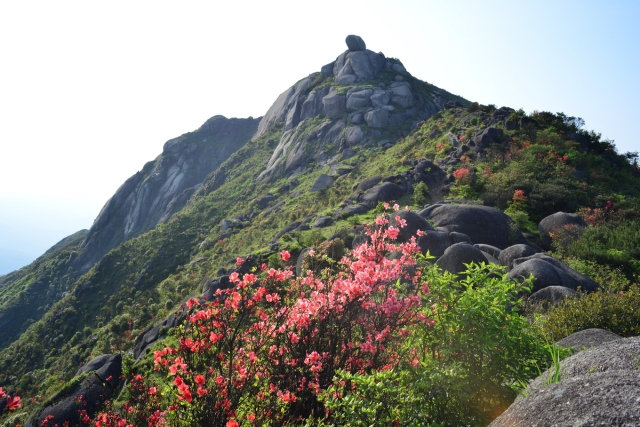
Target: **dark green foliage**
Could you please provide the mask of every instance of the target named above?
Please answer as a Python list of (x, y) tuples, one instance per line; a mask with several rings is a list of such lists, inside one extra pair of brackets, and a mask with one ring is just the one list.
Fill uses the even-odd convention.
[(640, 336), (640, 290), (637, 285), (632, 285), (628, 291), (612, 292), (599, 291), (594, 293), (583, 295), (579, 298), (570, 298), (565, 300), (556, 308), (548, 314), (543, 324), (545, 332), (552, 341), (556, 341), (579, 331), (590, 328), (601, 328), (615, 333), (625, 337)]

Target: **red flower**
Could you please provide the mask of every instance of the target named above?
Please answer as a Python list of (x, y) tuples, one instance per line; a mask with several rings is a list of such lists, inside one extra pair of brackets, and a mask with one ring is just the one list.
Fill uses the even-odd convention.
[(281, 256), (281, 260), (286, 262), (287, 261), (289, 260), (291, 255), (290, 254), (287, 250), (282, 250), (280, 254)]
[(7, 396), (7, 401), (6, 399), (7, 405), (6, 410), (10, 412), (12, 412), (20, 408), (21, 408), (21, 403), (20, 405), (21, 398), (18, 396), (13, 397), (9, 396)]

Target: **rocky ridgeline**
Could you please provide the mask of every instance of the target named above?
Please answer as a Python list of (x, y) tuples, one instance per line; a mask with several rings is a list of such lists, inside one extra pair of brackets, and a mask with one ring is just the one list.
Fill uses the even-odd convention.
[(339, 161), (354, 156), (356, 147), (380, 146), (390, 147), (398, 137), (408, 135), (410, 129), (444, 108), (454, 97), (446, 92), (413, 78), (399, 61), (367, 49), (363, 40), (359, 36), (349, 35), (346, 40), (348, 50), (339, 55), (336, 60), (322, 67), (321, 73), (312, 74), (281, 94), (266, 114), (258, 127), (255, 137), (262, 135), (279, 122), (284, 122), (284, 132), (265, 168), (257, 179), (262, 183), (286, 175), (293, 175), (305, 171), (311, 162), (325, 166), (335, 167)]
[(166, 222), (173, 214), (181, 209), (209, 174), (213, 171), (249, 140), (260, 122), (260, 118), (228, 119), (222, 116), (215, 116), (206, 122), (197, 130), (166, 142), (161, 155), (144, 166), (142, 170), (128, 179), (105, 204), (80, 247), (80, 254), (75, 262), (76, 270), (83, 272), (87, 270), (107, 252), (127, 240), (152, 229), (159, 223)]

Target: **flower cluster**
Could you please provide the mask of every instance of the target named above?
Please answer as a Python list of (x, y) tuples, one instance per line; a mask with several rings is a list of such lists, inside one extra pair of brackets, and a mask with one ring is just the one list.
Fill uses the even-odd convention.
[[(103, 413), (95, 419), (102, 426), (128, 425), (204, 425), (221, 426), (260, 425), (267, 423), (286, 424), (309, 416), (322, 417), (327, 413), (318, 395), (332, 386), (337, 371), (364, 373), (391, 369), (411, 356), (399, 352), (413, 325), (432, 322), (423, 314), (422, 299), (429, 286), (423, 283), (414, 257), (419, 251), (415, 238), (403, 243), (391, 243), (407, 223), (398, 215), (392, 225), (385, 213), (366, 232), (369, 243), (362, 244), (341, 260), (337, 267), (316, 272), (310, 270), (302, 277), (294, 278), (291, 269), (266, 269), (242, 275), (234, 273), (229, 277), (235, 287), (217, 291), (211, 301), (189, 300), (186, 305), (189, 311), (187, 326), (180, 328), (177, 346), (169, 346), (154, 353), (155, 370), (168, 374), (171, 382), (163, 387), (137, 375), (133, 377), (128, 387), (131, 397), (123, 414)], [(293, 255), (283, 250), (279, 258), (284, 262), (290, 261)]]
[(4, 392), (2, 387), (0, 387), (0, 399), (4, 398), (6, 395), (6, 406), (4, 410), (9, 412), (13, 412), (18, 409), (21, 408), (21, 399), (19, 396), (15, 395), (13, 396), (9, 395), (5, 392)]

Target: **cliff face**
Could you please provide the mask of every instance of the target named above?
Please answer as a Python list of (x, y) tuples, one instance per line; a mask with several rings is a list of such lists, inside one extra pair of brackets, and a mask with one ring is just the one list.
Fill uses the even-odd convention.
[(195, 131), (170, 140), (164, 145), (162, 154), (153, 161), (147, 163), (143, 169), (128, 179), (107, 202), (96, 219), (87, 236), (80, 246), (80, 254), (75, 263), (76, 270), (83, 272), (87, 270), (105, 254), (123, 242), (152, 229), (158, 224), (168, 221), (172, 215), (185, 205), (187, 201), (208, 175), (246, 143), (256, 131), (261, 118), (229, 119), (222, 116), (214, 116)]

